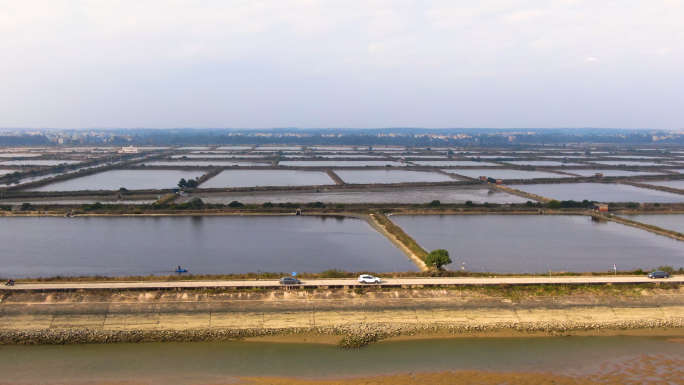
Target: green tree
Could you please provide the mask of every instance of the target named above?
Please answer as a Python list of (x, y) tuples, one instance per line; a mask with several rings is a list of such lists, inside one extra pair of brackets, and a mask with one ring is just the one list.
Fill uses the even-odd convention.
[(272, 208), (274, 207), (273, 203), (270, 202), (266, 202), (262, 204), (262, 207), (265, 208)]
[(187, 207), (194, 210), (201, 210), (204, 206), (204, 202), (199, 198), (194, 198), (188, 202), (187, 203)]
[(194, 179), (189, 179), (188, 181), (187, 179), (186, 186), (188, 188), (197, 188), (198, 186), (198, 182)]
[(441, 206), (441, 201), (437, 200), (434, 200), (429, 203), (428, 202), (428, 206), (432, 207), (436, 207)]
[(242, 207), (244, 206), (241, 202), (235, 201), (233, 201), (228, 204), (228, 207), (235, 208)]
[(31, 209), (32, 207), (33, 206), (29, 203), (22, 203), (21, 208), (22, 211), (27, 211)]
[(181, 178), (177, 185), (178, 185), (179, 188), (186, 188), (187, 186), (187, 181), (183, 178)]
[(425, 260), (426, 265), (430, 267), (434, 266), (438, 269), (442, 269), (444, 265), (449, 265), (452, 261), (449, 256), (449, 252), (444, 249), (436, 249), (428, 254)]
[(556, 200), (552, 200), (547, 204), (548, 208), (555, 209), (560, 208), (561, 206), (561, 202)]
[(474, 205), (475, 204), (471, 201), (466, 201), (465, 204), (465, 206), (469, 207), (473, 207)]
[(127, 188), (123, 187), (122, 186), (119, 190), (119, 192), (127, 192), (128, 190)]

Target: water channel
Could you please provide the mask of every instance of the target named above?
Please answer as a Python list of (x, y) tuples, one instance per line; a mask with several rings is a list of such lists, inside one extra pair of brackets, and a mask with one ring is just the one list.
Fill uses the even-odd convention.
[[(238, 341), (208, 342), (66, 345), (54, 346), (0, 346), (0, 360), (2, 367), (2, 380), (17, 384), (34, 383), (90, 383), (99, 384), (115, 382), (186, 385), (193, 384), (220, 384), (233, 383), (240, 377), (279, 377), (315, 380), (345, 379), (372, 376), (469, 370), (510, 373), (530, 372), (547, 374), (540, 383), (553, 383), (553, 375), (590, 377), (610, 373), (638, 382), (642, 376), (670, 370), (684, 357), (684, 345), (676, 340), (658, 337), (616, 337), (582, 337), (560, 338), (545, 337), (501, 338), (461, 338), (380, 342), (360, 349), (345, 349), (326, 344), (249, 342)], [(642, 367), (646, 364), (650, 365), (646, 371)]]

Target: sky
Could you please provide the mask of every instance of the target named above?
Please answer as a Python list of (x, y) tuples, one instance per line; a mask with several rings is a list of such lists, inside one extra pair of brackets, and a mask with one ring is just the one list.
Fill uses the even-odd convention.
[(684, 0), (613, 1), (551, 0), (408, 1), (218, 0), (175, 1), (0, 0), (0, 127), (33, 128), (121, 128), (146, 127), (268, 128), (277, 127), (326, 128), (339, 127), (362, 128), (399, 127), (449, 128), (538, 128), (573, 127), (681, 129), (684, 125)]

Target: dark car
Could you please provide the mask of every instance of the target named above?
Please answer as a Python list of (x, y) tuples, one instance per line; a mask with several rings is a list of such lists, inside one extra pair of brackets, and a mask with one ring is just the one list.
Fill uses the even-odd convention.
[(661, 278), (669, 278), (669, 273), (662, 271), (655, 271), (650, 273), (649, 274), (648, 272), (647, 277), (652, 279)]
[(279, 283), (285, 285), (294, 285), (301, 284), (301, 281), (295, 278), (291, 277), (282, 277), (284, 278), (280, 278)]

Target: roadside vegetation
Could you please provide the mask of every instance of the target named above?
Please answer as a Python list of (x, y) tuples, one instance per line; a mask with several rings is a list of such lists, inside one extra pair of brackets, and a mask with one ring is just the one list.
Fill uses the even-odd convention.
[[(290, 276), (290, 273), (280, 272), (253, 272), (241, 274), (194, 274), (179, 274), (136, 276), (110, 277), (106, 276), (60, 276), (37, 278), (20, 278), (15, 281), (24, 283), (33, 282), (93, 282), (97, 281), (108, 282), (136, 282), (145, 281), (149, 282), (168, 281), (223, 280), (275, 280), (281, 277)], [(349, 272), (333, 268), (316, 273), (306, 272), (298, 272), (297, 278), (304, 279), (325, 279), (356, 278), (362, 274), (369, 274), (382, 278), (424, 278), (437, 276), (442, 277), (483, 277), (487, 278), (498, 277), (549, 277), (549, 273), (502, 273), (480, 272), (461, 270), (441, 270), (435, 275), (435, 271), (419, 272), (414, 271), (404, 272), (377, 272), (365, 271)], [(552, 272), (552, 277), (587, 277), (616, 276), (612, 270), (600, 272)], [(640, 269), (625, 271), (617, 271), (617, 276), (645, 276), (648, 271)], [(667, 271), (673, 274), (684, 274), (684, 267), (676, 269), (670, 266), (659, 266), (659, 270)], [(657, 283), (666, 283), (669, 281), (657, 281)]]

